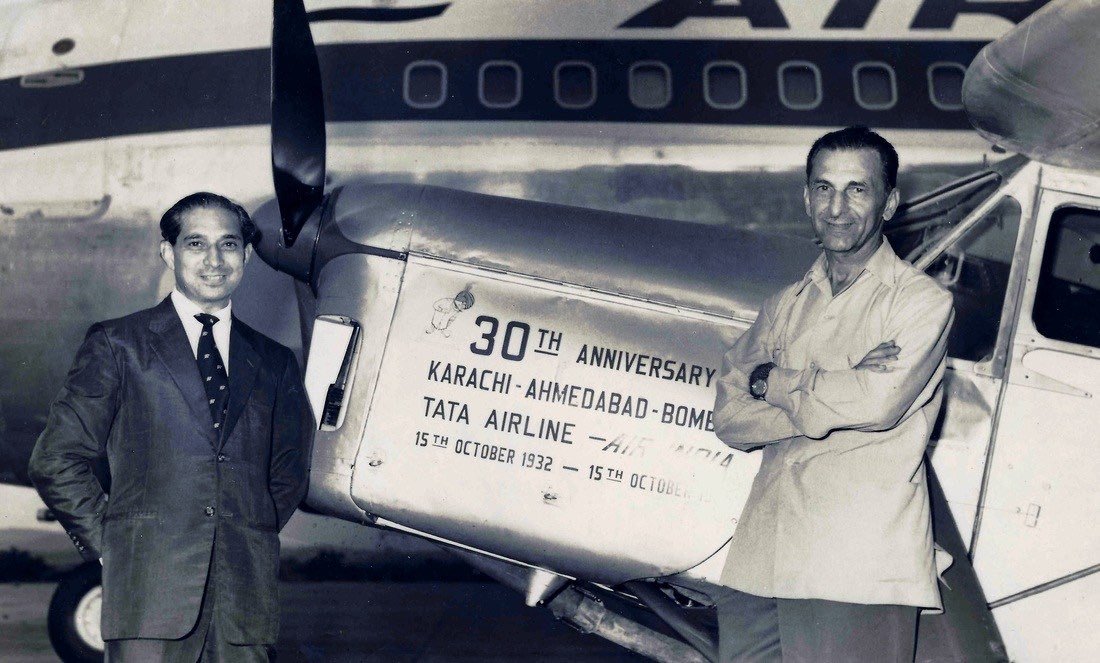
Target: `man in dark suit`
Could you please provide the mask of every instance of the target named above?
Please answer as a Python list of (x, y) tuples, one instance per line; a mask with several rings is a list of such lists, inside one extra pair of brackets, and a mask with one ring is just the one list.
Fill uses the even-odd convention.
[[(255, 227), (243, 207), (219, 195), (198, 192), (179, 201), (161, 218), (161, 256), (175, 277), (175, 291), (156, 307), (91, 326), (32, 455), (29, 474), (46, 504), (53, 510), (85, 558), (103, 563), (102, 631), (109, 661), (267, 661), (278, 632), (277, 574), (279, 563), (279, 533), (305, 494), (312, 421), (293, 353), (232, 317), (230, 300), (251, 254)], [(110, 472), (109, 497), (89, 466), (105, 455)]]

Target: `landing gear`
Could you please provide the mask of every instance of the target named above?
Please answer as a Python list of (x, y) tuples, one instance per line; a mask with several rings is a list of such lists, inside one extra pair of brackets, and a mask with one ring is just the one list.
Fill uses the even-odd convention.
[(64, 576), (59, 583), (50, 602), (47, 624), (50, 641), (56, 653), (66, 663), (99, 663), (103, 661), (104, 643), (101, 636), (100, 619), (102, 602), (101, 567), (99, 563), (89, 562), (78, 567)]

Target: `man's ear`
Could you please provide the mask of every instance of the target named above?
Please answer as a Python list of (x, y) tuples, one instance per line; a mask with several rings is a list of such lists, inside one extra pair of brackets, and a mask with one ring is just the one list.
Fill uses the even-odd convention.
[(884, 221), (889, 221), (894, 215), (900, 203), (900, 190), (895, 186), (888, 195), (882, 216)]
[(247, 263), (251, 256), (253, 252), (253, 247), (251, 243), (245, 245), (244, 250), (244, 263)]
[(166, 240), (162, 240), (159, 247), (160, 256), (169, 270), (174, 271), (174, 258), (173, 245)]
[(805, 210), (808, 217), (812, 218), (812, 212), (810, 203), (809, 188), (808, 184), (804, 186), (803, 192), (804, 206)]

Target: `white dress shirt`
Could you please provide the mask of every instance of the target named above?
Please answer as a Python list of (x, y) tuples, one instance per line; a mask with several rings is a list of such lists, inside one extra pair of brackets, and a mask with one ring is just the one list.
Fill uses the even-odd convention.
[[(203, 325), (193, 316), (206, 312), (176, 289), (171, 292), (171, 300), (182, 323), (193, 353), (197, 359), (198, 345)], [(231, 321), (231, 302), (223, 308), (212, 313), (219, 321), (213, 325), (213, 335), (215, 344), (223, 360), (227, 376), (229, 371), (229, 353)]]

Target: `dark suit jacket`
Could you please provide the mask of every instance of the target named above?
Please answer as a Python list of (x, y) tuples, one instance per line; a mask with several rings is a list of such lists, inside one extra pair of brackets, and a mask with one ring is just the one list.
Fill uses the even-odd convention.
[[(220, 433), (215, 430), (194, 356), (170, 297), (156, 307), (91, 326), (32, 455), (29, 474), (46, 504), (53, 510), (87, 560), (104, 559), (103, 638), (182, 638), (195, 625), (207, 576), (213, 560), (218, 626), (232, 643), (275, 643), (278, 627), (277, 575), (279, 562), (279, 533), (305, 494), (313, 423), (292, 352), (233, 318), (229, 362), (230, 396), (226, 421)], [(109, 500), (91, 471), (90, 462), (106, 454), (111, 477)]]

